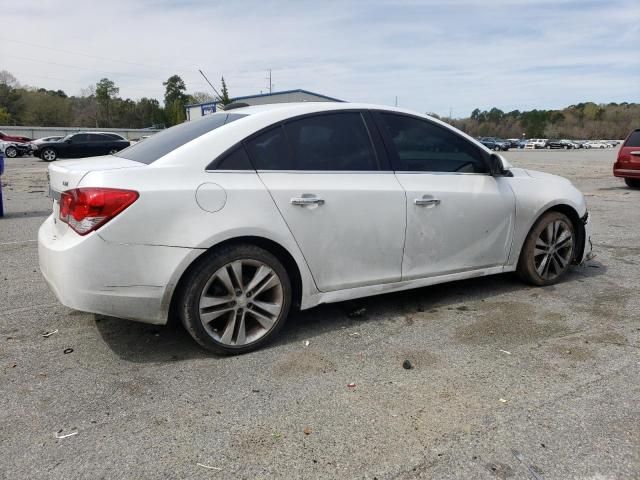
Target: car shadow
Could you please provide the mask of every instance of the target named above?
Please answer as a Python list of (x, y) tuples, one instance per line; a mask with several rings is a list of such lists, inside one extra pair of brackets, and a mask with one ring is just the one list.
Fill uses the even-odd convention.
[[(364, 323), (380, 321), (384, 317), (406, 315), (410, 313), (445, 308), (460, 307), (460, 303), (484, 300), (508, 293), (534, 291), (540, 288), (523, 284), (511, 273), (446, 283), (400, 292), (383, 294), (350, 301), (321, 305), (312, 309), (294, 313), (276, 339), (263, 348), (268, 349), (312, 339), (323, 334)], [(165, 326), (149, 325), (96, 314), (95, 319), (98, 332), (111, 350), (124, 360), (137, 363), (156, 363), (175, 362), (199, 358), (210, 358), (214, 360), (222, 360), (228, 357), (218, 356), (205, 350), (196, 343), (179, 323), (173, 319)], [(593, 259), (584, 266), (571, 268), (562, 283), (575, 282), (605, 274), (608, 267)]]

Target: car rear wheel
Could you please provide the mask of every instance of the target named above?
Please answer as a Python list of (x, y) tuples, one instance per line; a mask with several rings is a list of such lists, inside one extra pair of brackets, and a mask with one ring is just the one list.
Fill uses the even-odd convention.
[(18, 155), (18, 151), (15, 147), (11, 146), (10, 146), (6, 148), (4, 154), (9, 158), (16, 158)]
[(624, 178), (626, 179), (624, 179), (627, 186), (631, 188), (640, 188), (640, 179)]
[(54, 149), (50, 148), (46, 148), (42, 151), (41, 156), (42, 160), (49, 162), (55, 161), (57, 157), (57, 153)]
[(208, 255), (189, 273), (180, 297), (179, 312), (184, 326), (194, 339), (205, 348), (218, 354), (236, 354), (245, 353), (259, 348), (275, 336), (285, 323), (291, 306), (292, 290), (288, 274), (281, 262), (270, 252), (252, 245), (237, 245), (223, 248)]
[(109, 151), (109, 155), (116, 155), (114, 154), (118, 152), (118, 150), (116, 149), (112, 149)]
[(549, 285), (558, 282), (568, 269), (573, 259), (575, 243), (575, 234), (573, 224), (567, 216), (559, 212), (547, 212), (534, 225), (526, 239), (520, 255), (517, 272), (525, 282), (540, 286)]

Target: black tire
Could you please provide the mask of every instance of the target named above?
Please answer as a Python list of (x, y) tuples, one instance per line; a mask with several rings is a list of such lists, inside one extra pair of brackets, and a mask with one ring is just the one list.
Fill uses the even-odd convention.
[[(575, 253), (576, 236), (573, 224), (567, 216), (560, 212), (552, 211), (546, 213), (541, 216), (531, 229), (525, 241), (521, 251), (517, 269), (517, 273), (524, 282), (538, 286), (552, 285), (560, 281), (572, 263)], [(552, 276), (546, 278), (537, 271), (535, 263), (535, 257), (536, 243), (547, 226), (559, 221), (563, 223), (563, 227), (569, 230), (572, 237), (570, 250), (561, 252), (569, 258), (566, 265)], [(554, 267), (561, 264), (555, 262)]]
[(13, 146), (7, 146), (5, 150), (5, 156), (8, 158), (15, 158), (19, 156), (19, 153), (17, 149)]
[(51, 162), (56, 160), (57, 158), (57, 153), (55, 149), (51, 148), (46, 148), (41, 151), (40, 156), (41, 159), (46, 162)]
[(114, 154), (118, 152), (118, 150), (116, 149), (112, 149), (107, 153), (110, 155), (116, 155)]
[(497, 144), (494, 148), (494, 151), (499, 151), (500, 149), (500, 148)]
[[(217, 354), (230, 355), (243, 354), (257, 349), (263, 346), (276, 336), (286, 322), (291, 307), (292, 297), (292, 289), (289, 276), (284, 266), (274, 255), (267, 251), (254, 245), (246, 244), (241, 244), (223, 247), (207, 254), (188, 272), (178, 297), (177, 311), (185, 328), (190, 334), (202, 347)], [(214, 338), (205, 328), (200, 317), (200, 298), (209, 281), (223, 266), (238, 260), (258, 261), (267, 266), (278, 276), (282, 289), (282, 308), (272, 327), (262, 336), (253, 342), (239, 346), (224, 344)]]
[(628, 187), (633, 188), (635, 189), (640, 188), (640, 179), (626, 178), (625, 177), (625, 182)]

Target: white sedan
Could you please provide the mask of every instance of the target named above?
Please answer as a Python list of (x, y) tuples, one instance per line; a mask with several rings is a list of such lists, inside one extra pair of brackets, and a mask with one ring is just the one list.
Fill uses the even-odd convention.
[(471, 137), (435, 119), (401, 109), (345, 103), (304, 103), (245, 107), (221, 112), (166, 130), (111, 156), (57, 162), (49, 166), (53, 213), (38, 231), (41, 272), (61, 302), (74, 309), (163, 325), (172, 314), (179, 317), (196, 342), (217, 353), (242, 353), (259, 347), (276, 335), (293, 309), (491, 274), (517, 271), (524, 280), (537, 286), (558, 282), (572, 264), (583, 262), (591, 250), (589, 218), (583, 195), (565, 178), (514, 167)]

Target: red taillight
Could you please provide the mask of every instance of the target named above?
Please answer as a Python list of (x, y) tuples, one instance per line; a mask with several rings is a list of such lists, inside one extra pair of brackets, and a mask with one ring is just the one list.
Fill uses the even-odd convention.
[(106, 188), (79, 188), (62, 192), (60, 199), (60, 219), (82, 236), (102, 226), (136, 201), (139, 196), (137, 191)]

